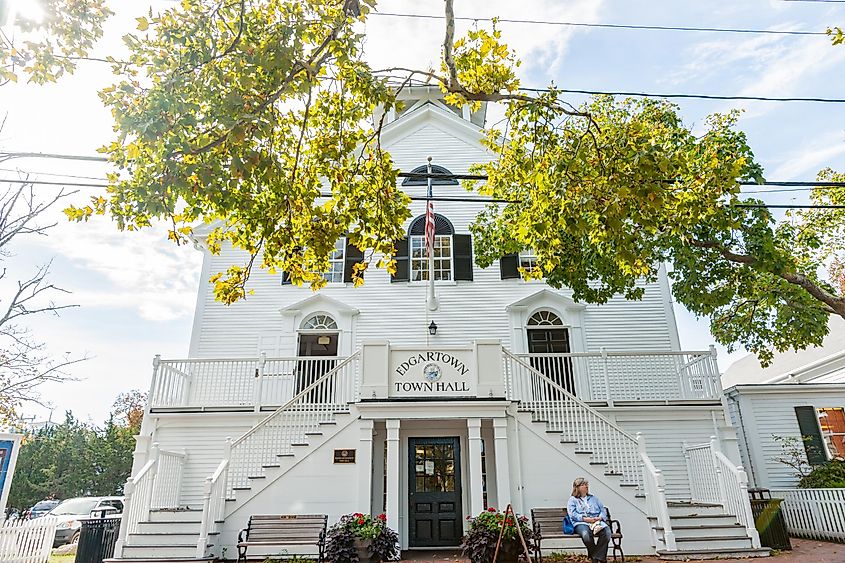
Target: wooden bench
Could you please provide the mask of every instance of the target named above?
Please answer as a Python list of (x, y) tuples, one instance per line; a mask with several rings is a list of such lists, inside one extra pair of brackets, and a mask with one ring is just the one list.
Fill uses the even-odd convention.
[[(563, 529), (563, 522), (568, 510), (564, 507), (555, 507), (551, 508), (535, 508), (531, 510), (531, 514), (533, 526), (535, 559), (536, 563), (541, 563), (541, 541), (546, 540), (576, 538), (580, 539), (579, 534), (564, 534)], [(610, 527), (611, 533), (611, 544), (613, 561), (617, 561), (617, 552), (623, 563), (625, 560), (621, 545), (622, 535), (620, 522), (611, 518), (609, 509), (605, 508), (607, 516), (607, 523)]]
[(327, 522), (327, 514), (313, 514), (311, 515), (252, 515), (249, 520), (248, 526), (239, 533), (237, 546), (239, 562), (247, 560), (247, 549), (252, 546), (280, 546), (313, 545), (318, 548), (317, 563), (323, 563)]

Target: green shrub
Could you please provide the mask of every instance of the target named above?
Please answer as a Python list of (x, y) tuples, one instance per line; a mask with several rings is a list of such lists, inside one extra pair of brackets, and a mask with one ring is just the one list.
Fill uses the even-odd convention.
[(816, 467), (811, 471), (809, 475), (801, 479), (798, 486), (801, 488), (845, 488), (845, 460), (833, 460)]

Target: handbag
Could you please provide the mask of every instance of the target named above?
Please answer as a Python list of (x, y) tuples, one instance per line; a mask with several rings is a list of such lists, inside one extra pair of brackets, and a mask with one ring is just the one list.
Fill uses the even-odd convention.
[(568, 514), (563, 518), (563, 533), (569, 535), (574, 534), (574, 526), (572, 521)]

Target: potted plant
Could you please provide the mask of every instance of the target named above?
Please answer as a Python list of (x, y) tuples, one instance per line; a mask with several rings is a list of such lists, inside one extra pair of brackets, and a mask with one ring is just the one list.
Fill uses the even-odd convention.
[(529, 549), (532, 549), (533, 532), (526, 517), (510, 514), (506, 515), (495, 508), (491, 507), (474, 518), (466, 517), (470, 522), (469, 529), (461, 544), (462, 554), (470, 559), (472, 563), (492, 563), (502, 527), (504, 526), (504, 532), (496, 563), (516, 563), (524, 551), (516, 529), (518, 525)]
[(342, 516), (339, 522), (331, 527), (327, 533), (326, 552), (326, 559), (334, 563), (376, 563), (397, 558), (399, 554), (397, 548), (399, 539), (397, 533), (386, 525), (386, 517), (383, 513), (376, 517), (359, 513)]

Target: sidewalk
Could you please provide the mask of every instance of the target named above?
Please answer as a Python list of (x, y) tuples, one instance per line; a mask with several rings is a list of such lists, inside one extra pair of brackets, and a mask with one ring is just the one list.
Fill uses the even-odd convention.
[[(755, 561), (767, 561), (773, 563), (845, 563), (845, 544), (840, 544), (810, 540), (804, 540), (792, 538), (791, 542), (794, 550), (781, 552), (771, 558), (749, 559), (719, 559), (719, 563), (751, 563)], [(402, 561), (412, 561), (416, 563), (468, 563), (468, 559), (460, 558), (460, 551), (407, 551), (402, 554)], [(658, 558), (649, 556), (638, 559), (643, 563), (657, 563), (662, 561)], [(573, 557), (572, 561), (584, 561), (583, 557), (579, 558)]]

